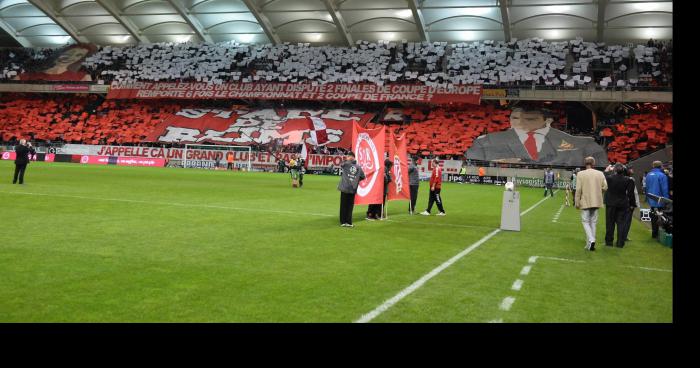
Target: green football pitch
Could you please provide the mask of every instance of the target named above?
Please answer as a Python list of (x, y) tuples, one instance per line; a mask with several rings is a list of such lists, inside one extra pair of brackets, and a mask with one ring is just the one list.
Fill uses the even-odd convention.
[[(339, 227), (338, 177), (306, 175), (303, 189), (291, 188), (288, 174), (253, 173), (164, 168), (138, 168), (51, 163), (31, 163), (23, 186), (10, 184), (14, 164), (0, 161), (1, 228), (5, 237), (0, 247), (0, 322), (356, 322), (672, 322), (672, 250), (651, 239), (649, 229), (635, 219), (625, 249), (604, 247), (604, 213), (599, 214), (597, 252), (584, 251), (584, 235), (578, 210), (563, 205), (563, 191), (545, 200), (541, 189), (521, 188), (522, 232), (495, 231), (499, 226), (503, 186), (445, 184), (442, 191), (447, 217), (407, 215), (407, 201), (389, 202), (389, 221), (364, 221), (366, 206), (355, 206), (353, 228)], [(417, 208), (425, 209), (428, 197), (427, 183), (421, 184)]]

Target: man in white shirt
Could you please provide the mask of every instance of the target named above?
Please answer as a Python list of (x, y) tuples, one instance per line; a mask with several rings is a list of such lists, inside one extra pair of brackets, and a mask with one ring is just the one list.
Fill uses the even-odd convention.
[(554, 128), (550, 127), (552, 120), (536, 107), (525, 106), (524, 108), (516, 108), (512, 110), (510, 117), (511, 129), (501, 132), (484, 135), (475, 140), (467, 152), (467, 159), (474, 160), (519, 163), (531, 163), (547, 165), (555, 165), (578, 166), (586, 157), (593, 156), (599, 166), (604, 166), (608, 163), (606, 151), (590, 137), (581, 137), (573, 136)]

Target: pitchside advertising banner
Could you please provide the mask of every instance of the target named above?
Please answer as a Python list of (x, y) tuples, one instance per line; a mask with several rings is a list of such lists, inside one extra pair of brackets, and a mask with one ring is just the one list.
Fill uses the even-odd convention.
[(356, 122), (363, 126), (375, 115), (356, 110), (340, 109), (305, 110), (301, 109), (242, 109), (232, 110), (210, 109), (184, 109), (168, 117), (154, 128), (144, 141), (167, 143), (196, 143), (227, 144), (234, 145), (265, 144), (276, 141), (282, 144), (297, 144), (303, 141), (314, 144), (311, 132), (318, 132), (310, 118), (319, 118), (325, 126), (322, 132), (328, 140), (324, 145), (331, 147), (351, 148), (352, 123)]
[(303, 83), (231, 83), (215, 84), (209, 83), (147, 82), (121, 83), (113, 82), (106, 98), (111, 99), (225, 99), (270, 100), (282, 99), (291, 100), (336, 101), (358, 101), (375, 102), (408, 101), (441, 104), (454, 102), (480, 104), (482, 89), (480, 85), (455, 85), (447, 87), (436, 87), (419, 84), (391, 84), (387, 85), (365, 84), (349, 84), (331, 83), (323, 84)]
[[(62, 154), (89, 156), (138, 157), (143, 158), (162, 159), (165, 164), (173, 161), (180, 164), (185, 158), (191, 166), (205, 168), (213, 168), (217, 159), (221, 162), (225, 162), (225, 154), (229, 151), (190, 148), (186, 150), (182, 148), (136, 147), (89, 145), (68, 144), (56, 150), (57, 153)], [(276, 169), (278, 160), (289, 161), (293, 153), (276, 153), (252, 151), (249, 156), (248, 151), (232, 151), (234, 155), (234, 162), (247, 162), (249, 158), (254, 169), (267, 169), (272, 170)], [(308, 160), (308, 170), (332, 170), (340, 167), (343, 161), (343, 155), (328, 155), (310, 154)]]

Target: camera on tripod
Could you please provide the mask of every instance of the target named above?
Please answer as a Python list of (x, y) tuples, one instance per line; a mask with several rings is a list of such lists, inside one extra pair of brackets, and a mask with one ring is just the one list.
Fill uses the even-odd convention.
[(673, 226), (673, 208), (672, 210), (673, 201), (670, 199), (665, 197), (657, 196), (653, 194), (647, 194), (647, 196), (654, 200), (658, 202), (661, 207), (652, 209), (656, 216), (659, 227), (663, 228), (666, 233), (672, 234)]

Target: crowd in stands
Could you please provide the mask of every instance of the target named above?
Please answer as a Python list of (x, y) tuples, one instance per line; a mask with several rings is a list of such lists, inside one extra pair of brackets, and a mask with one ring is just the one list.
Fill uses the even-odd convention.
[[(96, 95), (73, 95), (5, 94), (0, 99), (0, 141), (11, 143), (22, 137), (35, 142), (56, 143), (75, 143), (121, 145), (162, 145), (146, 141), (146, 136), (166, 117), (184, 108), (213, 107), (222, 101), (164, 101), (157, 104), (145, 103), (132, 100), (104, 100)], [(389, 119), (387, 114), (376, 114), (375, 119), (367, 124), (368, 129), (384, 124), (397, 135), (406, 134), (409, 153), (423, 156), (462, 157), (475, 139), (480, 135), (509, 129), (509, 109), (492, 104), (437, 107), (419, 105), (391, 110), (400, 110), (400, 119)], [(588, 134), (597, 134), (599, 142), (607, 148), (609, 161), (623, 163), (660, 148), (672, 142), (672, 116), (667, 105), (640, 105), (626, 114), (600, 120), (597, 130)], [(279, 142), (272, 142), (255, 145), (254, 150), (282, 152), (298, 152), (299, 146), (284, 146)], [(547, 108), (554, 110), (552, 126), (564, 130), (567, 126), (563, 110), (556, 104)], [(326, 147), (316, 147), (314, 153), (335, 154), (342, 153), (342, 149)], [(367, 105), (365, 111), (371, 111), (377, 107)]]
[[(270, 45), (251, 45), (232, 42), (218, 43), (162, 43), (127, 46), (105, 46), (84, 60), (83, 65), (96, 83), (147, 81), (180, 81), (219, 84), (230, 82), (309, 82), (313, 84), (337, 83), (372, 83), (380, 85), (399, 82), (420, 83), (432, 86), (443, 86), (467, 84), (481, 84), (486, 86), (521, 87), (538, 86), (556, 88), (632, 88), (640, 86), (668, 86), (671, 82), (672, 43), (650, 42), (645, 45), (607, 45), (603, 43), (587, 42), (580, 38), (559, 42), (548, 42), (538, 37), (523, 40), (501, 41), (477, 41), (449, 45), (445, 42), (420, 42), (358, 41), (354, 47), (326, 46), (312, 46), (307, 43)], [(0, 80), (12, 79), (17, 74), (37, 69), (36, 61), (47, 51), (13, 51), (0, 53)]]
[(38, 49), (28, 48), (0, 48), (0, 80), (12, 80), (22, 73), (27, 72), (33, 72), (45, 69), (49, 66), (48, 63), (53, 55), (62, 49), (36, 48)]
[(603, 138), (603, 144), (607, 147), (609, 160), (613, 162), (619, 162), (625, 164), (629, 161), (636, 159), (648, 152), (653, 151), (666, 145), (672, 143), (673, 119), (667, 105), (646, 104), (639, 106), (633, 110), (608, 119), (598, 126), (599, 137)]

